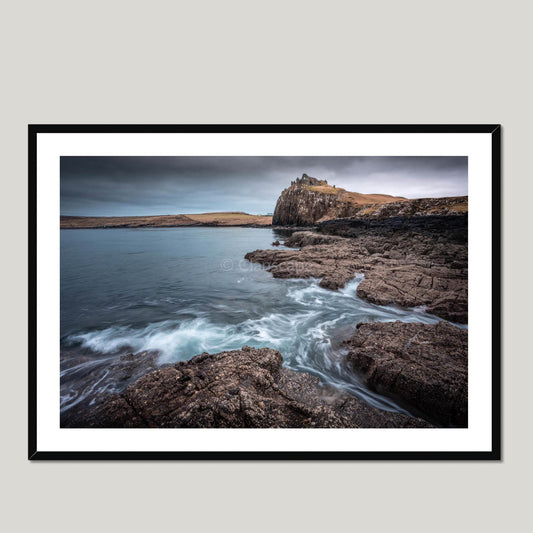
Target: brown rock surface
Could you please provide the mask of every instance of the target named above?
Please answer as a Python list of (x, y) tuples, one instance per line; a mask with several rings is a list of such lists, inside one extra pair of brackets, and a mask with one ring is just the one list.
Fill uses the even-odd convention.
[(299, 247), (299, 250), (259, 250), (246, 254), (246, 260), (267, 265), (275, 278), (321, 278), (320, 285), (325, 288), (336, 289), (341, 288), (358, 273), (364, 273), (364, 278), (356, 290), (359, 296), (379, 305), (395, 304), (406, 307), (426, 306), (428, 312), (453, 322), (466, 323), (468, 319), (468, 264), (467, 233), (468, 217), (464, 215), (448, 216), (397, 217), (379, 221), (342, 220), (330, 221), (320, 225), (317, 232), (295, 232), (284, 244), (290, 247)]
[(395, 323), (367, 323), (359, 324), (356, 333), (346, 344), (351, 348), (347, 358), (356, 370), (362, 373), (367, 385), (377, 391), (402, 398), (408, 405), (413, 406), (430, 418), (446, 426), (468, 427), (468, 386), (467, 331), (445, 322), (430, 325), (426, 324), (394, 322)]
[(195, 357), (189, 361), (163, 367), (147, 374), (128, 386), (123, 393), (111, 395), (93, 408), (87, 408), (70, 417), (63, 427), (238, 428), (316, 427), (431, 427), (426, 421), (401, 414), (381, 411), (352, 396), (321, 386), (318, 379), (306, 373), (297, 373), (282, 367), (282, 356), (278, 351), (266, 348), (258, 349), (243, 347), (243, 349), (210, 355), (206, 353)]

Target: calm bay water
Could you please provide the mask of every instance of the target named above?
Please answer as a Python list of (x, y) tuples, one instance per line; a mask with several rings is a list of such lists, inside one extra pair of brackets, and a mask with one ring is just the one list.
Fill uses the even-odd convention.
[[(350, 337), (358, 322), (399, 320), (436, 323), (439, 319), (419, 311), (372, 305), (356, 297), (356, 289), (361, 277), (355, 279), (339, 292), (319, 288), (317, 280), (276, 280), (260, 265), (250, 263), (243, 259), (246, 252), (272, 247), (271, 242), (284, 237), (272, 229), (252, 228), (187, 228), (155, 229), (61, 230), (61, 340), (62, 354), (61, 403), (63, 411), (94, 394), (120, 390), (121, 386), (107, 379), (106, 368), (114, 358), (129, 352), (158, 351), (160, 364), (186, 360), (199, 353), (238, 349), (245, 345), (278, 349), (282, 353), (285, 365), (294, 370), (311, 372), (325, 382), (350, 392), (383, 409), (406, 412), (392, 401), (367, 390), (357, 377), (344, 365), (342, 341)], [(78, 363), (72, 354), (83, 353)]]

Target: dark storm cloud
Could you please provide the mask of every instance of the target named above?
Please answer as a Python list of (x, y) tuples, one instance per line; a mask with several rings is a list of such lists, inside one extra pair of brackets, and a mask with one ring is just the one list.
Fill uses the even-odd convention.
[(467, 195), (467, 157), (61, 157), (61, 215), (137, 215), (191, 213), (214, 211), (244, 211), (255, 214), (272, 213), (279, 193), (304, 172), (351, 191), (366, 193), (381, 193), (413, 198)]

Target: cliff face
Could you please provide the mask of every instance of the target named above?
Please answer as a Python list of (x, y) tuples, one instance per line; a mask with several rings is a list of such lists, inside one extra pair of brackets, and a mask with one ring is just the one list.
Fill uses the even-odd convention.
[(353, 216), (360, 209), (362, 205), (387, 203), (406, 200), (403, 198), (377, 194), (368, 195), (350, 192), (330, 185), (326, 180), (320, 180), (303, 173), (302, 177), (292, 182), (290, 186), (282, 192), (277, 202), (273, 218), (273, 225), (292, 225), (301, 226), (312, 225), (319, 221)]
[(331, 186), (332, 191), (324, 192), (316, 189), (324, 187), (328, 183), (315, 179), (303, 174), (302, 178), (291, 183), (291, 186), (283, 191), (278, 199), (273, 216), (273, 225), (293, 225), (302, 226), (311, 225), (324, 216), (330, 211), (338, 208), (339, 204), (338, 191)]
[(307, 226), (328, 220), (351, 217), (376, 219), (400, 216), (433, 215), (450, 215), (465, 214), (468, 210), (468, 197), (436, 198), (409, 200), (405, 198), (379, 194), (364, 194), (347, 191), (328, 184), (326, 180), (319, 180), (303, 174), (302, 178), (294, 180), (290, 186), (282, 192), (277, 202), (272, 221), (273, 225), (284, 225)]

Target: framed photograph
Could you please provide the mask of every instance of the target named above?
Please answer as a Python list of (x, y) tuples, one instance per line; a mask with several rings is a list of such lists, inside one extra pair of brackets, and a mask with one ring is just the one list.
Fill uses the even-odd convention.
[(500, 326), (500, 125), (29, 125), (29, 459), (501, 459)]

